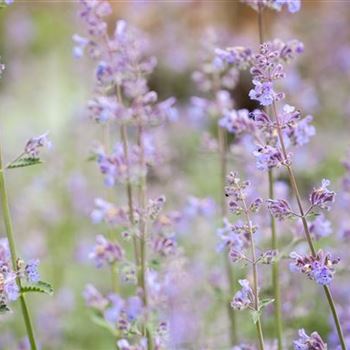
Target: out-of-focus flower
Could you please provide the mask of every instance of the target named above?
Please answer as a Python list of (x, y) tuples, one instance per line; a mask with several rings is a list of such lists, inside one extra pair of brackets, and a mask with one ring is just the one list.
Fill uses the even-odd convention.
[(112, 242), (108, 240), (102, 235), (98, 235), (96, 238), (96, 244), (93, 251), (89, 254), (90, 259), (94, 260), (97, 267), (101, 267), (106, 265), (110, 265), (122, 260), (124, 253), (120, 245)]
[(322, 338), (321, 338), (317, 332), (313, 332), (310, 336), (308, 336), (303, 328), (298, 331), (299, 339), (293, 342), (294, 348), (296, 350), (327, 350), (327, 344), (323, 342)]
[(240, 284), (242, 288), (235, 294), (232, 301), (231, 300), (231, 305), (233, 309), (240, 310), (246, 309), (250, 306), (252, 305), (254, 296), (248, 280), (239, 280), (239, 284)]
[(48, 133), (45, 133), (37, 137), (34, 137), (27, 141), (27, 142), (24, 149), (25, 154), (26, 154), (34, 158), (39, 158), (40, 148), (44, 147), (51, 148), (52, 144), (48, 137)]

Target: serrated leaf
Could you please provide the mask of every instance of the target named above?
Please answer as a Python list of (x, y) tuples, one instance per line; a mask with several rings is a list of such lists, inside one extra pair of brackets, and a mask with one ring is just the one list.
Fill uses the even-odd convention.
[(34, 284), (31, 284), (23, 286), (22, 285), (21, 291), (22, 293), (26, 293), (33, 292), (42, 293), (46, 294), (51, 295), (53, 294), (53, 290), (52, 286), (48, 283), (46, 282), (40, 281)]
[(35, 165), (40, 164), (43, 162), (38, 158), (28, 157), (24, 157), (26, 158), (21, 158), (9, 164), (6, 168), (8, 169), (12, 169), (26, 167)]
[(268, 299), (263, 299), (260, 301), (259, 310), (261, 310), (268, 305), (274, 302), (275, 300), (276, 299), (266, 298)]
[(260, 317), (260, 312), (255, 310), (252, 310), (250, 313), (254, 324), (256, 324), (258, 321)]
[(1, 314), (11, 311), (10, 309), (6, 304), (2, 303), (0, 305), (0, 314)]

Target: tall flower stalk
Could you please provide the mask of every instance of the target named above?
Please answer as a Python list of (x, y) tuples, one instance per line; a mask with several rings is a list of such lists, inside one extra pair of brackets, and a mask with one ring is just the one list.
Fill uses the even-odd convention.
[[(272, 285), (274, 293), (274, 316), (275, 330), (277, 337), (278, 346), (278, 350), (283, 350), (283, 332), (282, 315), (281, 296), (279, 264), (279, 260), (277, 258), (272, 264)], [(263, 10), (264, 8), (260, 2), (258, 5), (258, 21), (259, 39), (259, 43), (261, 46), (264, 42), (264, 33)], [(270, 214), (271, 240), (271, 248), (276, 251), (278, 250), (278, 239), (276, 229), (276, 224), (274, 216)], [(270, 199), (274, 199), (274, 185), (275, 181), (274, 176), (274, 172), (271, 167), (268, 171), (268, 194)]]
[[(247, 181), (241, 181), (236, 173), (232, 172), (227, 176), (227, 185), (225, 188), (225, 193), (228, 200), (228, 206), (231, 212), (243, 217), (243, 222), (232, 225), (233, 234), (237, 236), (235, 239), (241, 241), (241, 248), (239, 249), (234, 245), (231, 246), (229, 254), (233, 262), (243, 261), (251, 265), (253, 278), (253, 288), (250, 287), (248, 280), (239, 280), (242, 289), (236, 293), (230, 305), (236, 310), (249, 309), (251, 312), (253, 321), (256, 326), (259, 348), (261, 350), (265, 349), (263, 332), (261, 322), (261, 314), (263, 307), (274, 300), (265, 300), (263, 303), (259, 295), (259, 286), (258, 263), (271, 263), (271, 252), (266, 252), (258, 257), (255, 245), (255, 237), (258, 227), (252, 222), (251, 214), (258, 211), (263, 202), (261, 198), (256, 198), (248, 204), (248, 189), (251, 184)], [(250, 247), (250, 257), (244, 254), (242, 247)]]
[[(13, 229), (12, 219), (10, 211), (7, 191), (5, 175), (5, 169), (2, 157), (2, 150), (0, 144), (0, 187), (1, 203), (6, 232), (11, 256), (13, 270), (16, 271), (18, 268), (17, 264), (18, 262), (17, 253), (14, 234)], [(25, 296), (21, 291), (19, 297), (23, 317), (31, 350), (37, 350), (35, 335), (30, 313), (26, 300)], [(16, 281), (19, 291), (23, 290), (22, 289), (22, 284), (21, 280), (19, 276), (17, 276)]]
[[(161, 292), (156, 271), (151, 271), (148, 256), (151, 248), (154, 259), (173, 257), (176, 251), (176, 241), (172, 238), (168, 238), (166, 230), (172, 221), (167, 218), (165, 226), (158, 217), (165, 203), (165, 196), (154, 199), (149, 198), (147, 191), (148, 179), (147, 175), (149, 167), (158, 163), (159, 155), (151, 129), (175, 117), (174, 97), (158, 103), (157, 93), (148, 88), (147, 76), (155, 69), (156, 59), (148, 54), (148, 42), (145, 35), (122, 20), (116, 22), (114, 35), (108, 35), (106, 17), (111, 14), (112, 9), (108, 1), (101, 0), (92, 2), (82, 0), (80, 14), (87, 26), (88, 37), (72, 36), (75, 43), (74, 54), (79, 59), (86, 51), (92, 59), (97, 60), (95, 92), (95, 96), (88, 104), (88, 109), (92, 119), (103, 125), (110, 125), (112, 132), (117, 125), (119, 133), (119, 139), (112, 149), (106, 149), (105, 145), (97, 145), (94, 150), (94, 155), (107, 187), (122, 186), (126, 193), (126, 206), (118, 207), (113, 203), (97, 199), (95, 208), (91, 216), (94, 223), (107, 223), (111, 229), (111, 237), (107, 239), (100, 235), (96, 239), (96, 245), (90, 255), (98, 267), (109, 266), (118, 271), (118, 276), (122, 283), (135, 285), (134, 294), (127, 298), (122, 297), (123, 291), (121, 287), (105, 297), (92, 285), (88, 285), (84, 292), (85, 300), (101, 323), (107, 327), (116, 338), (118, 348), (123, 349), (134, 347), (138, 349), (153, 349), (156, 340), (158, 345), (163, 341), (157, 334), (155, 322), (159, 321), (162, 329), (167, 328), (168, 324), (160, 321), (163, 317), (153, 305), (157, 296)], [(127, 258), (132, 249), (133, 263)], [(131, 249), (123, 249), (131, 243)], [(117, 136), (112, 133), (111, 138)], [(119, 241), (117, 235), (121, 237)]]

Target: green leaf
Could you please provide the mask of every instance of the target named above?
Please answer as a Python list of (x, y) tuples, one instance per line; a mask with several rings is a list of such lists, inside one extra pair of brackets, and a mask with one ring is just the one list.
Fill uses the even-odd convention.
[(258, 321), (260, 317), (260, 313), (261, 315), (260, 311), (252, 310), (250, 313), (254, 324), (256, 324)]
[(24, 157), (26, 158), (21, 158), (9, 164), (6, 168), (8, 169), (12, 169), (26, 167), (35, 165), (40, 164), (43, 162), (38, 158), (28, 157)]
[(259, 310), (261, 310), (268, 305), (274, 302), (275, 300), (276, 299), (266, 298), (268, 299), (264, 299), (260, 300)]
[(50, 295), (53, 295), (53, 290), (52, 286), (48, 283), (46, 282), (40, 281), (34, 284), (30, 284), (28, 285), (22, 286), (21, 291), (22, 293), (26, 293), (33, 292), (42, 293)]

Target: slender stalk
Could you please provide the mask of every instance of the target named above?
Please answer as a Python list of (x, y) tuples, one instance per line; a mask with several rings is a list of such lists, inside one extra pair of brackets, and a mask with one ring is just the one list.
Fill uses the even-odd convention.
[[(140, 285), (142, 289), (143, 293), (143, 300), (146, 311), (146, 315), (147, 313), (148, 301), (148, 296), (146, 282), (146, 266), (147, 254), (146, 245), (148, 233), (146, 210), (147, 210), (147, 179), (146, 170), (145, 151), (144, 147), (143, 138), (144, 129), (141, 120), (138, 126), (138, 144), (140, 148), (140, 165), (142, 173), (140, 184), (139, 200), (140, 204)], [(147, 338), (147, 344), (148, 350), (152, 350), (152, 337), (146, 325), (145, 331)], [(147, 321), (148, 315), (146, 316), (146, 323)]]
[[(223, 189), (225, 185), (227, 170), (227, 148), (226, 144), (227, 134), (226, 130), (218, 126), (219, 153), (220, 161), (220, 184), (221, 192), (220, 201), (221, 211), (222, 217), (226, 217), (227, 213), (226, 201)], [(227, 301), (227, 310), (230, 323), (230, 340), (232, 345), (236, 344), (237, 340), (236, 321), (236, 313), (232, 308), (230, 304), (230, 297)], [(224, 256), (225, 262), (225, 267), (227, 278), (229, 284), (229, 288), (230, 296), (234, 295), (234, 272), (229, 259), (227, 255)]]
[[(120, 127), (120, 135), (122, 142), (124, 155), (127, 166), (127, 175), (126, 190), (128, 202), (129, 216), (129, 221), (133, 229), (135, 225), (134, 211), (133, 198), (133, 190), (130, 177), (129, 160), (129, 147), (128, 134), (126, 126), (123, 122)], [(134, 255), (134, 259), (136, 268), (139, 269), (140, 265), (139, 258), (139, 252), (137, 238), (134, 233), (132, 235)], [(117, 99), (119, 103), (123, 104), (121, 92), (120, 85), (117, 85)], [(138, 279), (138, 273), (137, 276)]]
[[(15, 272), (17, 269), (17, 258), (15, 241), (14, 237), (12, 220), (10, 211), (5, 178), (4, 170), (3, 166), (2, 157), (1, 144), (0, 146), (0, 192), (2, 209), (6, 232), (10, 250), (13, 269)], [(34, 333), (34, 329), (32, 323), (30, 313), (26, 301), (24, 294), (20, 293), (20, 303), (23, 317), (31, 349), (32, 350), (37, 350), (36, 342)], [(19, 277), (16, 277), (16, 282), (20, 291), (21, 291), (21, 281)]]
[[(257, 262), (255, 245), (254, 240), (254, 236), (253, 238), (254, 233), (249, 213), (244, 196), (241, 190), (241, 195), (244, 213), (248, 227), (251, 244), (252, 265), (253, 269), (253, 282), (254, 304), (254, 309), (258, 312), (260, 303), (259, 300), (258, 279), (258, 275)], [(264, 350), (264, 341), (263, 334), (260, 317), (259, 312), (257, 317), (258, 317), (256, 324), (259, 343), (259, 349)]]
[[(283, 333), (282, 320), (281, 299), (281, 295), (279, 273), (279, 262), (275, 261), (272, 265), (272, 283), (275, 301), (274, 306), (274, 316), (275, 330), (277, 334), (278, 350), (283, 350)], [(259, 38), (259, 42), (261, 46), (264, 42), (264, 36), (263, 7), (259, 2), (258, 7), (258, 18)], [(270, 214), (271, 239), (272, 249), (274, 250), (278, 250), (278, 241), (277, 237), (276, 228), (275, 218)], [(272, 169), (269, 169), (268, 174), (268, 188), (269, 198), (274, 200), (274, 174)]]
[[(287, 163), (286, 165), (289, 177), (292, 187), (294, 194), (296, 198), (304, 230), (305, 236), (309, 246), (312, 255), (316, 257), (316, 250), (313, 243), (306, 218), (304, 209), (302, 203), (302, 201), (293, 169), (291, 165)], [(338, 335), (342, 350), (346, 350), (345, 341), (333, 298), (331, 292), (330, 288), (328, 286), (324, 286), (324, 291), (331, 310), (332, 315), (335, 323)], [(274, 117), (276, 122), (278, 135), (281, 146), (284, 159), (287, 159), (287, 154), (283, 136), (282, 134), (281, 125), (277, 111), (276, 104), (274, 100), (273, 105), (273, 109)]]

